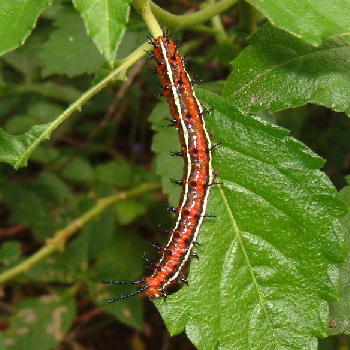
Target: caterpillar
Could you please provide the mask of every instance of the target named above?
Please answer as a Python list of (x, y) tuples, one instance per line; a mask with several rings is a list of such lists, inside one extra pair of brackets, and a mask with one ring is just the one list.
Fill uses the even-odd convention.
[(183, 275), (183, 269), (190, 258), (196, 256), (192, 251), (196, 241), (206, 210), (209, 192), (215, 176), (211, 164), (212, 158), (211, 153), (212, 147), (210, 138), (205, 126), (204, 116), (205, 112), (197, 98), (193, 89), (191, 80), (186, 71), (184, 61), (180, 55), (176, 45), (172, 39), (164, 35), (156, 38), (150, 37), (150, 42), (153, 46), (153, 53), (156, 63), (155, 70), (161, 82), (163, 94), (168, 104), (172, 117), (170, 126), (174, 126), (177, 130), (182, 151), (173, 153), (182, 157), (184, 161), (182, 180), (171, 180), (180, 185), (182, 189), (178, 207), (173, 210), (178, 215), (174, 226), (169, 232), (170, 236), (168, 242), (160, 248), (161, 256), (158, 262), (154, 264), (153, 272), (149, 276), (139, 280), (127, 282), (119, 281), (102, 281), (107, 284), (131, 284), (140, 285), (140, 288), (129, 294), (110, 299), (109, 303), (138, 294), (143, 293), (152, 299), (166, 297), (170, 286), (178, 282), (183, 282), (187, 280)]

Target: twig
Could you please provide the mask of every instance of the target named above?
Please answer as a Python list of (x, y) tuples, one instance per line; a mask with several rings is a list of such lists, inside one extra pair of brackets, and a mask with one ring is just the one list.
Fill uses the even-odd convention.
[[(140, 12), (145, 21), (144, 10), (148, 4), (159, 22), (163, 25), (165, 25), (170, 29), (178, 30), (183, 29), (194, 26), (194, 25), (201, 24), (208, 20), (214, 16), (225, 11), (230, 7), (237, 3), (238, 0), (221, 0), (213, 4), (207, 6), (200, 10), (190, 14), (182, 15), (175, 15), (164, 10), (152, 2), (145, 0), (133, 0), (132, 3), (138, 12)], [(154, 29), (146, 22), (151, 32), (155, 37), (157, 34), (151, 30)]]
[(2, 238), (8, 236), (13, 236), (28, 229), (28, 226), (26, 225), (20, 224), (4, 228), (0, 228), (0, 237)]
[(85, 149), (90, 146), (90, 143), (108, 123), (112, 118), (120, 101), (124, 96), (131, 85), (134, 79), (140, 71), (143, 64), (145, 60), (139, 60), (130, 70), (127, 80), (123, 82), (123, 83), (116, 93), (114, 98), (104, 116), (98, 124), (90, 133), (85, 139), (84, 142), (80, 143), (77, 142), (78, 146), (74, 153), (72, 153), (69, 157), (65, 159), (63, 163), (58, 167), (57, 171), (61, 171), (74, 159)]
[(121, 192), (111, 196), (97, 200), (97, 204), (79, 217), (71, 222), (69, 225), (62, 229), (57, 231), (52, 238), (47, 240), (45, 245), (35, 253), (12, 268), (0, 274), (0, 285), (24, 273), (32, 268), (41, 261), (55, 252), (63, 250), (66, 242), (70, 238), (82, 227), (88, 222), (102, 213), (106, 209), (117, 202), (132, 197), (138, 196), (145, 192), (146, 192), (158, 189), (160, 185), (154, 184), (143, 184), (136, 188), (126, 192)]

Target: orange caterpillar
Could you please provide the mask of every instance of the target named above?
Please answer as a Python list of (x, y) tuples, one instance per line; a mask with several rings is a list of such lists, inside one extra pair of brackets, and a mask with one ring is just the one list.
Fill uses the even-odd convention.
[(158, 262), (154, 264), (154, 269), (151, 275), (140, 280), (128, 282), (114, 281), (103, 281), (108, 284), (138, 284), (142, 287), (129, 294), (110, 299), (110, 303), (142, 292), (152, 299), (167, 295), (168, 288), (178, 281), (186, 281), (185, 277), (181, 273), (184, 267), (191, 257), (196, 256), (192, 251), (193, 247), (196, 242), (199, 230), (205, 213), (210, 187), (213, 183), (214, 176), (211, 164), (211, 141), (205, 127), (203, 115), (203, 109), (196, 96), (182, 59), (173, 40), (165, 36), (160, 36), (155, 39), (151, 37), (150, 42), (154, 47), (153, 52), (157, 64), (156, 71), (162, 84), (163, 94), (167, 101), (172, 117), (172, 124), (177, 129), (181, 146), (181, 151), (174, 154), (184, 157), (183, 177), (180, 181), (171, 180), (182, 186), (182, 191), (178, 206), (175, 210), (177, 217), (176, 223), (170, 231), (169, 241), (160, 250), (162, 254)]

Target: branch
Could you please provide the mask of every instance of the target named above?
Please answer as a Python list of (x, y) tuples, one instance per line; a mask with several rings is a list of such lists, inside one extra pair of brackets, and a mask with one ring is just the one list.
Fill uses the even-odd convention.
[(114, 79), (118, 76), (122, 76), (128, 69), (132, 65), (145, 54), (145, 51), (149, 50), (152, 46), (146, 43), (144, 43), (127, 57), (125, 59), (121, 60), (121, 64), (103, 79), (91, 88), (84, 93), (62, 113), (52, 122), (49, 125), (42, 133), (27, 149), (17, 161), (14, 166), (17, 170), (20, 167), (24, 159), (44, 140), (55, 130), (58, 125), (59, 125), (72, 114), (76, 111), (80, 111), (83, 105), (96, 94), (106, 86)]
[(148, 0), (133, 0), (133, 5), (138, 12), (142, 14), (145, 7), (147, 3), (149, 3), (152, 11), (155, 15), (161, 24), (165, 26), (170, 29), (178, 30), (200, 24), (223, 12), (235, 4), (239, 0), (221, 0), (213, 4), (207, 5), (202, 9), (194, 13), (185, 15), (175, 15), (168, 12), (164, 10), (152, 2)]
[(126, 192), (121, 192), (111, 196), (100, 199), (98, 199), (96, 205), (76, 219), (63, 229), (56, 231), (53, 237), (47, 240), (45, 245), (35, 253), (12, 268), (0, 274), (0, 284), (2, 284), (29, 270), (42, 260), (56, 252), (63, 250), (66, 242), (70, 238), (82, 227), (87, 223), (102, 213), (106, 209), (115, 203), (122, 200), (140, 195), (146, 192), (159, 189), (159, 184), (143, 184), (136, 188)]

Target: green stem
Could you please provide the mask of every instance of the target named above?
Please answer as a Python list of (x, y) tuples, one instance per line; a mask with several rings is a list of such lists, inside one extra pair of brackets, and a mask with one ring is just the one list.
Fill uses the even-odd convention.
[(199, 24), (201, 24), (216, 15), (224, 11), (235, 4), (239, 0), (221, 0), (214, 4), (208, 5), (195, 13), (184, 15), (175, 15), (168, 12), (164, 10), (152, 2), (148, 0), (132, 0), (133, 5), (138, 12), (142, 13), (144, 7), (147, 2), (149, 3), (152, 11), (155, 15), (161, 24), (165, 26), (170, 29), (178, 30), (193, 26)]
[(122, 200), (140, 195), (146, 192), (158, 189), (160, 185), (154, 184), (143, 184), (136, 188), (126, 192), (121, 192), (105, 198), (98, 199), (96, 205), (79, 217), (73, 221), (63, 229), (56, 231), (53, 237), (47, 240), (45, 245), (35, 253), (12, 268), (0, 274), (0, 285), (24, 273), (32, 268), (41, 261), (56, 252), (63, 250), (66, 242), (70, 238), (82, 227), (87, 223), (102, 213), (106, 209), (115, 203)]
[(63, 122), (67, 118), (73, 113), (78, 110), (80, 111), (82, 106), (97, 93), (110, 83), (114, 79), (119, 75), (123, 73), (132, 65), (146, 53), (144, 51), (150, 50), (152, 46), (146, 43), (138, 48), (127, 57), (123, 59), (121, 64), (116, 68), (108, 75), (98, 83), (84, 93), (51, 123), (48, 126), (35, 140), (26, 150), (14, 165), (16, 169), (20, 167), (37, 146), (44, 140), (48, 138), (55, 128)]
[(246, 30), (248, 34), (252, 34), (253, 33), (257, 30), (257, 26), (256, 22), (258, 13), (256, 9), (246, 1), (241, 1), (239, 4), (239, 27)]
[(151, 9), (150, 3), (149, 1), (141, 0), (134, 0), (133, 3), (134, 6), (140, 13), (151, 33), (153, 37), (157, 37), (163, 35), (163, 32), (158, 23)]
[[(221, 21), (221, 19), (219, 15), (215, 15), (217, 16), (212, 17), (211, 21), (212, 25), (216, 32), (215, 35), (215, 37), (218, 43), (224, 42), (224, 41), (228, 40), (228, 37), (226, 33), (223, 25)], [(208, 0), (208, 4), (212, 4), (210, 5), (216, 4), (215, 0)]]

